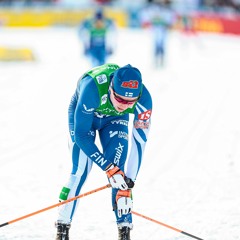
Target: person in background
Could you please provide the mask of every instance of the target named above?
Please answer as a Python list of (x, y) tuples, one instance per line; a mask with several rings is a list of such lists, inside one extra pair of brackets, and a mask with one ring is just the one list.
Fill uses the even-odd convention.
[(156, 68), (163, 67), (165, 63), (166, 57), (166, 52), (168, 35), (169, 31), (172, 27), (176, 20), (176, 18), (175, 14), (171, 8), (170, 5), (170, 1), (166, 0), (160, 3), (149, 3), (143, 10), (140, 15), (141, 23), (143, 27), (147, 27), (151, 29), (151, 32), (153, 36), (153, 45), (154, 49), (153, 52), (154, 60), (154, 64)]
[[(77, 86), (70, 103), (68, 112), (70, 141), (69, 146), (72, 157), (72, 170), (70, 174), (68, 182), (63, 187), (59, 197), (60, 201), (63, 201), (78, 195), (87, 179), (94, 163), (101, 168), (112, 187), (112, 194), (111, 199), (118, 229), (118, 240), (130, 240), (130, 230), (133, 228), (131, 211), (133, 203), (132, 196), (132, 191), (142, 163), (145, 146), (147, 142), (151, 119), (152, 107), (152, 99), (150, 94), (146, 87), (142, 82), (141, 72), (136, 68), (129, 64), (120, 68), (117, 64), (106, 64), (94, 68), (86, 72), (78, 81)], [(76, 211), (79, 199), (59, 207), (59, 214), (56, 222), (57, 232), (56, 240), (69, 240), (69, 231), (73, 217)], [(129, 146), (129, 115), (133, 113), (133, 124), (131, 131), (131, 149)], [(97, 130), (98, 131), (102, 149), (101, 152), (95, 142)]]
[(79, 39), (83, 42), (84, 55), (89, 58), (92, 67), (102, 65), (106, 63), (108, 57), (112, 55), (114, 50), (116, 46), (116, 28), (115, 24), (113, 20), (105, 17), (104, 14), (103, 9), (98, 9), (95, 13), (94, 18), (89, 18), (85, 20), (80, 24), (79, 29)]

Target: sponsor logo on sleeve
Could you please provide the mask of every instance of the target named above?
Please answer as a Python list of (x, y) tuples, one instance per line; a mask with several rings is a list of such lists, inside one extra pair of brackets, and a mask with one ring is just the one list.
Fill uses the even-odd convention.
[(118, 131), (110, 131), (109, 134), (110, 134), (110, 138), (111, 138), (118, 134)]
[(150, 125), (150, 122), (146, 122), (141, 120), (136, 120), (138, 121), (134, 121), (134, 127), (137, 129), (148, 129)]
[(116, 152), (114, 159), (114, 164), (118, 165), (119, 166), (120, 159), (123, 152), (124, 145), (121, 145), (121, 143), (119, 143), (119, 146), (115, 148)]
[(111, 138), (117, 135), (118, 138), (122, 138), (128, 141), (128, 133), (127, 133), (123, 131), (111, 131), (109, 132), (110, 138)]
[(121, 125), (128, 126), (128, 121), (126, 120), (114, 120), (110, 122), (113, 124)]
[(138, 114), (138, 119), (141, 120), (148, 120), (151, 116), (152, 110), (148, 110), (142, 113)]
[(88, 107), (84, 104), (83, 103), (84, 111), (81, 111), (88, 114), (90, 114), (96, 109), (92, 108), (86, 108)]

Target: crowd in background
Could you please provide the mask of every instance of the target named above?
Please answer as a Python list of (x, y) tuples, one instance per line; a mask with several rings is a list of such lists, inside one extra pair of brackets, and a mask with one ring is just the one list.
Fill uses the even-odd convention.
[(226, 12), (232, 11), (238, 13), (240, 12), (240, 0), (137, 0), (133, 1), (123, 0), (83, 0), (79, 1), (73, 0), (0, 0), (0, 7), (19, 7), (23, 6), (24, 7), (39, 6), (72, 7), (93, 6), (93, 4), (98, 5), (121, 6), (132, 8), (142, 6), (153, 3), (170, 3), (174, 7), (178, 8), (182, 6), (186, 7), (193, 8), (193, 10), (203, 11)]

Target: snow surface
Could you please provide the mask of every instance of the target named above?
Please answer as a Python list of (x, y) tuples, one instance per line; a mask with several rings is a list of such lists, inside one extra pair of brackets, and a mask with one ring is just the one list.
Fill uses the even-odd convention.
[[(145, 84), (152, 93), (154, 103), (152, 127), (142, 166), (134, 191), (134, 210), (169, 225), (207, 240), (240, 240), (240, 116), (239, 112), (240, 96), (240, 37), (203, 34), (187, 37), (173, 31), (169, 36), (167, 64), (163, 69), (156, 69), (153, 65), (151, 35), (148, 31), (121, 29), (119, 33), (116, 54), (108, 61), (123, 65), (130, 63), (141, 70)], [(57, 203), (59, 192), (68, 177), (71, 167), (67, 144), (67, 107), (80, 75), (89, 68), (89, 63), (82, 55), (82, 48), (77, 38), (76, 29), (10, 29), (2, 28), (0, 32), (0, 46), (17, 47), (30, 47), (36, 56), (36, 62), (23, 63), (17, 62), (0, 63), (0, 187), (0, 224), (10, 221), (27, 214)], [(83, 239), (87, 240), (96, 239), (117, 239), (117, 231), (111, 206), (110, 189), (106, 189), (92, 195), (82, 198), (70, 230), (71, 240)], [(0, 240), (47, 240), (54, 239), (56, 230), (54, 224), (57, 214), (57, 208), (50, 210), (0, 228)], [(175, 231), (134, 215), (134, 229), (131, 234), (133, 239), (144, 240), (186, 240), (191, 238)], [(106, 175), (95, 165), (92, 173), (82, 192), (83, 193), (107, 184)]]

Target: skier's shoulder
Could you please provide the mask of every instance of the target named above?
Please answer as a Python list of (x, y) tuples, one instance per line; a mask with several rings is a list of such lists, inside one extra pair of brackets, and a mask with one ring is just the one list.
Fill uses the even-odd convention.
[(83, 27), (89, 27), (90, 23), (91, 20), (88, 18), (86, 19), (85, 19), (81, 22), (80, 26)]
[(80, 102), (84, 102), (84, 103), (88, 102), (90, 103), (91, 101), (91, 105), (97, 107), (99, 103), (99, 98), (98, 89), (94, 80), (90, 75), (84, 75), (84, 76), (80, 78), (77, 85), (78, 101)]
[(138, 103), (145, 106), (147, 108), (151, 108), (152, 106), (152, 98), (150, 93), (146, 86), (143, 84), (141, 95), (139, 99)]
[(86, 73), (87, 74), (93, 77), (94, 78), (96, 77), (104, 74), (109, 77), (112, 73), (118, 69), (120, 67), (116, 64), (112, 63), (108, 63), (101, 65), (91, 69), (91, 70)]
[(87, 73), (84, 74), (79, 78), (78, 83), (78, 88), (90, 89), (93, 85), (94, 87), (94, 80), (92, 76)]
[[(152, 98), (150, 93), (147, 88), (143, 85), (142, 93), (141, 96), (136, 105), (134, 115), (135, 113), (134, 124), (134, 128), (138, 130), (139, 129), (145, 129), (145, 130), (149, 129), (151, 116), (152, 114)], [(142, 135), (146, 142), (146, 136)]]

